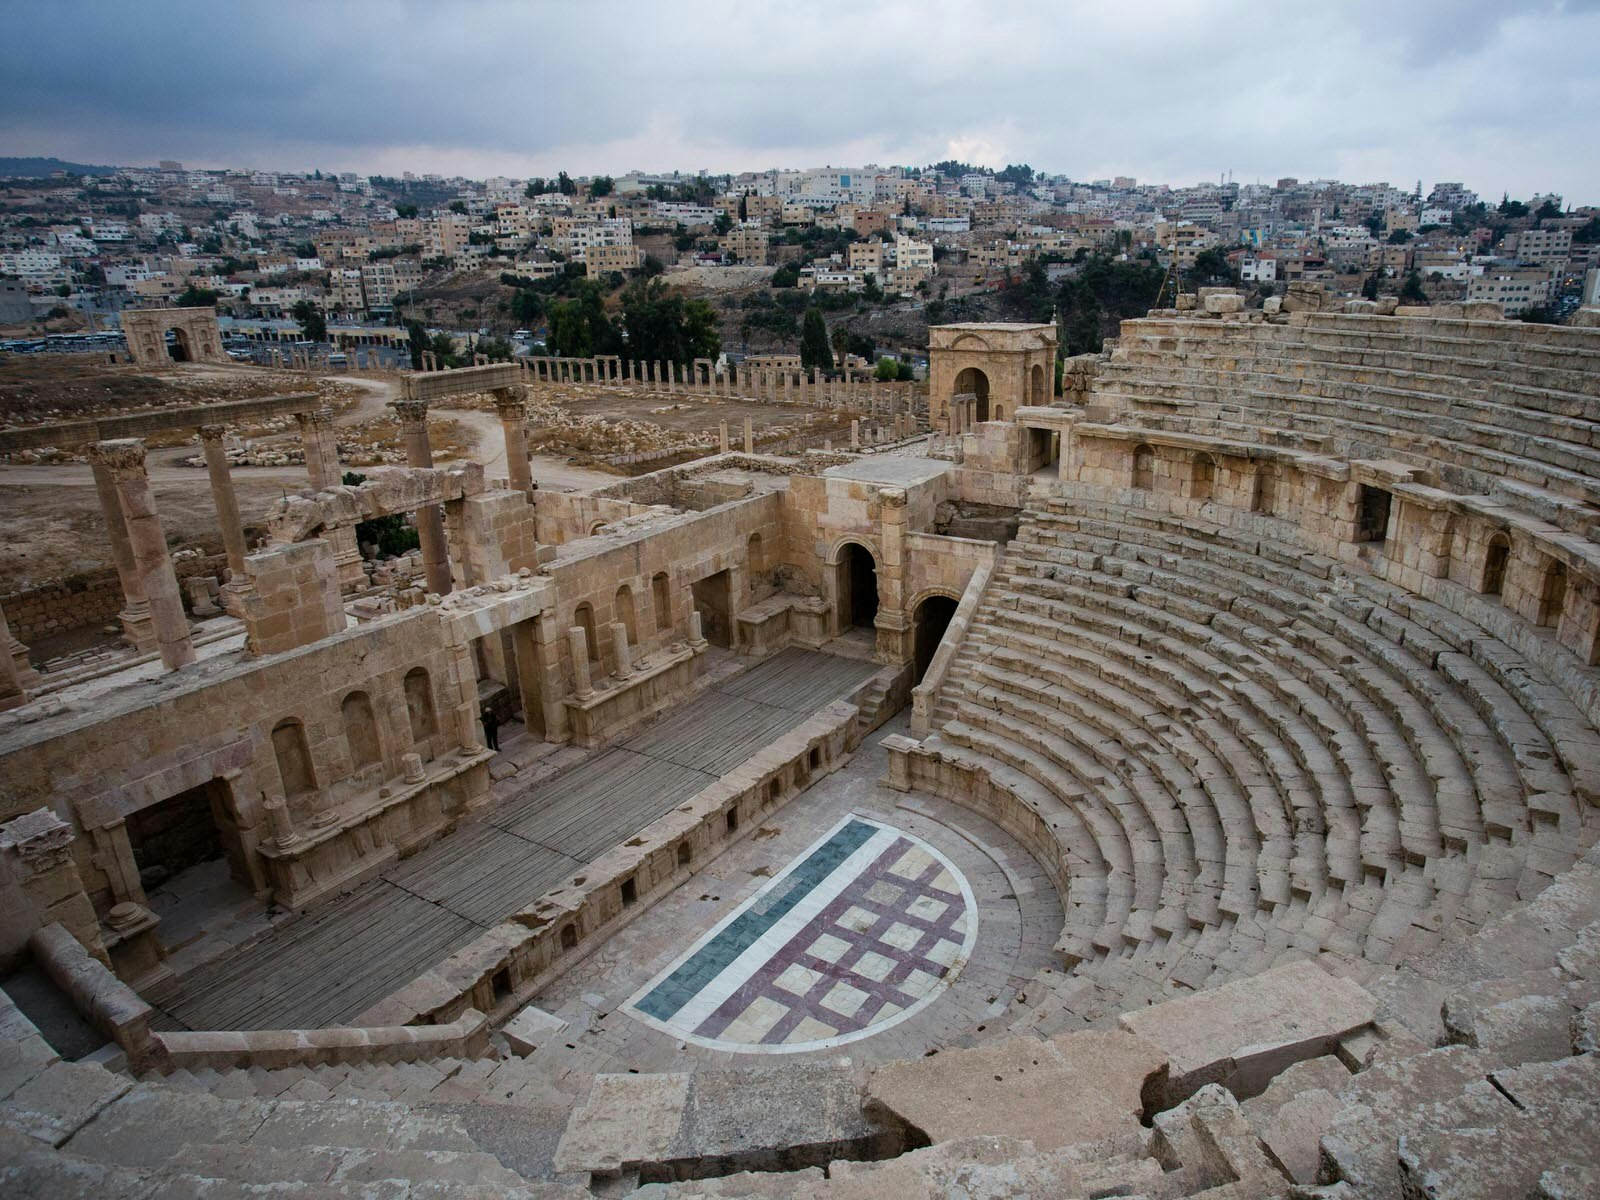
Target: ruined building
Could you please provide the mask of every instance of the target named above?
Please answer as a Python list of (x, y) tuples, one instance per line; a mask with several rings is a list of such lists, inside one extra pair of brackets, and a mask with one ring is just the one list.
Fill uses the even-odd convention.
[[(1382, 310), (1301, 287), (1258, 311), (1219, 291), (1127, 323), (1104, 354), (1066, 360), (1057, 394), (1052, 326), (936, 327), (926, 399), (823, 390), (796, 371), (736, 382), (697, 366), (667, 387), (807, 396), (863, 414), (854, 446), (778, 454), (733, 448), (588, 493), (540, 490), (525, 445), (525, 390), (574, 373), (617, 388), (659, 387), (661, 375), (608, 361), (418, 373), (403, 380), (408, 463), (342, 486), (333, 430), (304, 396), (242, 403), (300, 414), (310, 486), (267, 513), (265, 544), (245, 544), (224, 455), (207, 454), (229, 561), (217, 618), (190, 620), (151, 496), (140, 436), (242, 419), (229, 405), (0, 436), (88, 442), (123, 590), (126, 656), (79, 678), (38, 677), (21, 648), (0, 658), (0, 953), (13, 972), (0, 1075), (0, 1189), (13, 1196), (304, 1195), (763, 1197), (1568, 1197), (1600, 1195), (1600, 388), (1600, 331), (1511, 323), (1475, 306)], [(460, 392), (491, 392), (503, 423), (509, 477), (430, 462), (428, 405)], [(418, 528), (420, 577), (382, 588), (363, 569), (356, 524), (398, 514)]]

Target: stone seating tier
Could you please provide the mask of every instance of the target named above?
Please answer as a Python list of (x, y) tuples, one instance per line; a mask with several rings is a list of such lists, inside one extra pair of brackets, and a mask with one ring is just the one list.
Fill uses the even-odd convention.
[(1097, 985), (1090, 1011), (1102, 1019), (1133, 1001), (1103, 982), (1132, 973), (1141, 996), (1225, 982), (1288, 953), (1331, 952), (1382, 963), (1404, 963), (1455, 931), (1468, 933), (1546, 887), (1588, 842), (1582, 811), (1593, 799), (1599, 735), (1532, 667), (1453, 614), (1286, 543), (1153, 511), (1129, 510), (1112, 519), (1102, 505), (1056, 496), (1028, 513), (951, 672), (924, 752), (1013, 793), (1060, 845), (1053, 859), (1067, 912), (1059, 949), (1075, 966), (1072, 983)]
[(1180, 431), (1362, 456), (1383, 453), (1438, 470), (1446, 485), (1465, 492), (1492, 493), (1504, 479), (1592, 504), (1600, 503), (1600, 430), (1600, 349), (1589, 332), (1527, 326), (1317, 315), (1302, 323), (1284, 325), (1227, 323), (1149, 318), (1126, 322), (1115, 350), (1099, 364), (1090, 402), (1122, 411), (1121, 419)]

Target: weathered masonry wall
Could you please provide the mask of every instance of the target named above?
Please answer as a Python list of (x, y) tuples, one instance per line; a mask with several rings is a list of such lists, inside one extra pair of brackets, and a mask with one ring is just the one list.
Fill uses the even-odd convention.
[[(66, 581), (0, 596), (0, 605), (15, 637), (25, 643), (31, 643), (38, 638), (114, 622), (124, 602), (120, 580), (114, 568), (108, 568), (76, 576)], [(174, 557), (173, 566), (180, 583), (194, 577), (221, 577), (227, 565), (225, 554)]]
[[(301, 842), (336, 813), (348, 823), (375, 800), (381, 783), (411, 774), (423, 793), (448, 782), (473, 765), (449, 753), (461, 744), (459, 659), (444, 645), (432, 610), (416, 608), (304, 648), (245, 664), (199, 665), (180, 676), (142, 683), (110, 696), (93, 712), (69, 711), (12, 729), (0, 743), (0, 776), (7, 782), (0, 803), (0, 821), (48, 804), (83, 833), (72, 846), (85, 886), (102, 912), (113, 903), (145, 900), (125, 825), (128, 816), (196, 787), (210, 788), (209, 806), (236, 876), (261, 893), (272, 889), (270, 858), (283, 841)], [(403, 846), (435, 834), (455, 818), (451, 812), (418, 813), (412, 825), (387, 839)]]

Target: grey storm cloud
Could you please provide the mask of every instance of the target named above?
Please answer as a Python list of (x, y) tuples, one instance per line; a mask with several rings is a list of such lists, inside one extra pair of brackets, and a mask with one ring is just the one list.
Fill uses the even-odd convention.
[(6, 4), (0, 152), (128, 164), (170, 157), (201, 165), (493, 174), (756, 169), (780, 165), (923, 163), (950, 156), (997, 166), (1012, 160), (1085, 179), (1115, 173), (1183, 184), (1231, 170), (1240, 181), (1290, 175), (1399, 183), (1457, 178), (1489, 195), (1557, 189), (1574, 203), (1599, 200), (1600, 4), (1593, 0), (1508, 4), (1501, 0), (1355, 0), (1313, 7), (1233, 0), (1198, 5), (1189, 0), (822, 3), (639, 2), (227, 3), (153, 0), (138, 4), (67, 0), (47, 4)]

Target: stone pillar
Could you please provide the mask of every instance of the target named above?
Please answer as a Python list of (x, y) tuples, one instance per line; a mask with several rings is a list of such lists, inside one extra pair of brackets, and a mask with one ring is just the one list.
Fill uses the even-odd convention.
[(575, 693), (580, 701), (590, 699), (593, 695), (588, 642), (586, 632), (582, 626), (574, 625), (567, 630), (569, 652), (572, 663)]
[[(451, 593), (452, 583), (441, 505), (425, 505), (417, 510), (416, 519), (425, 577), (429, 591), (442, 595)], [(400, 420), (409, 467), (431, 468), (433, 464), (427, 429), (427, 405), (425, 401), (405, 400), (390, 403)]]
[(747, 454), (754, 453), (755, 447), (755, 441), (753, 425), (753, 418), (747, 416), (744, 421), (744, 449)]
[(719, 424), (719, 452), (723, 454), (728, 453), (730, 448), (729, 437), (729, 429), (727, 420), (722, 420)]
[(698, 609), (691, 608), (689, 612), (689, 631), (688, 642), (691, 648), (698, 650), (707, 644), (706, 640), (703, 635), (701, 614)]
[(155, 649), (157, 643), (142, 580), (137, 572), (114, 481), (109, 467), (91, 457), (90, 464), (114, 562), (121, 584), (124, 597), (123, 607), (118, 616), (124, 638), (131, 647), (141, 652)]
[[(17, 661), (14, 651), (10, 648), (13, 642), (3, 611), (0, 611), (0, 712), (24, 703), (28, 701), (27, 683)], [(27, 665), (26, 655), (23, 647), (22, 664)], [(16, 646), (21, 647), (21, 643), (17, 641)]]
[(28, 933), (59, 922), (98, 962), (109, 964), (95, 911), (84, 887), (70, 848), (74, 838), (72, 827), (50, 808), (40, 808), (0, 824), (0, 874), (11, 879), (21, 911), (7, 913), (9, 932)]
[(342, 479), (337, 456), (337, 444), (332, 425), (332, 413), (327, 407), (295, 414), (299, 425), (308, 478), (312, 487), (318, 490), (339, 485)]
[(616, 677), (620, 680), (628, 679), (633, 673), (630, 647), (625, 623), (620, 621), (611, 622), (610, 629), (612, 638)]
[(244, 580), (244, 563), (246, 545), (224, 441), (225, 431), (221, 425), (204, 425), (200, 430), (207, 470), (217, 512), (227, 559), (231, 582), (242, 584)]
[(860, 448), (860, 423), (859, 419), (852, 419), (851, 424), (851, 450), (857, 450)]
[(906, 574), (909, 563), (906, 541), (909, 530), (906, 492), (899, 488), (884, 488), (879, 490), (882, 536), (882, 560), (878, 566), (879, 610), (874, 622), (877, 632), (877, 659), (886, 664), (906, 663), (911, 657), (914, 647), (914, 628), (905, 608), (906, 600)]
[(527, 413), (525, 400), (517, 388), (495, 389), (493, 396), (496, 410), (502, 425), (506, 453), (508, 474), (511, 489), (528, 494), (533, 488), (527, 445), (526, 428)]
[(196, 661), (176, 575), (156, 509), (146, 467), (144, 441), (137, 439), (120, 439), (89, 444), (88, 451), (91, 461), (104, 464), (110, 471), (134, 563), (134, 571), (142, 585), (142, 595), (147, 599), (157, 647), (165, 666), (172, 671)]

